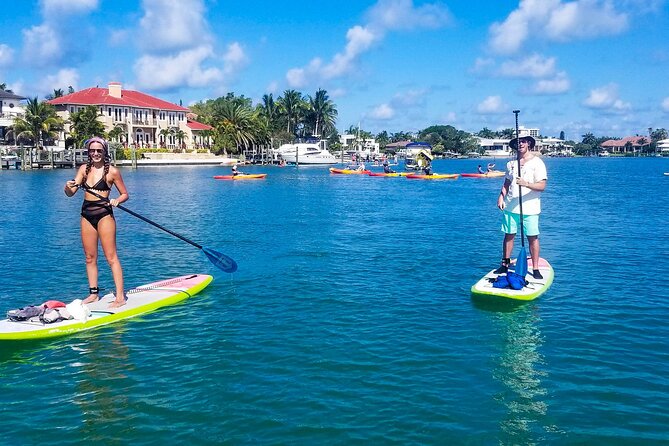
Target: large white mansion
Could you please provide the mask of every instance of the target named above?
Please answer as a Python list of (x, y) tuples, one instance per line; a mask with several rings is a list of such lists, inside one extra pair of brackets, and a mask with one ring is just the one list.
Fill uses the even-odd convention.
[[(99, 111), (98, 119), (104, 124), (105, 131), (109, 132), (119, 126), (123, 131), (117, 141), (138, 148), (152, 148), (165, 147), (169, 149), (195, 149), (209, 146), (210, 140), (205, 131), (210, 130), (212, 127), (194, 120), (195, 116), (190, 113), (189, 109), (137, 91), (123, 89), (119, 82), (110, 82), (107, 88), (92, 87), (47, 101), (56, 107), (57, 114), (66, 121), (64, 130), (58, 141), (59, 146), (65, 147), (65, 137), (70, 131), (69, 117), (74, 113), (92, 105), (98, 107)], [(178, 134), (179, 130), (183, 136), (180, 148)]]

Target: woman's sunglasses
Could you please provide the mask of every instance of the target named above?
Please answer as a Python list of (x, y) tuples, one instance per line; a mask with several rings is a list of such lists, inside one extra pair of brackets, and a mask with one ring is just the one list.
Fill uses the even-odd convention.
[(91, 153), (102, 153), (100, 154), (104, 153), (104, 149), (89, 149), (88, 152)]

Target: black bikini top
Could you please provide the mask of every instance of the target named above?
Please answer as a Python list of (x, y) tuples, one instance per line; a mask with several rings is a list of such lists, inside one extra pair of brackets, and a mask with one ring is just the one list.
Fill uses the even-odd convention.
[(92, 186), (88, 186), (88, 184), (85, 180), (85, 182), (90, 189), (93, 189), (99, 191), (109, 191), (111, 190), (108, 184), (105, 179), (106, 175), (103, 175), (100, 179), (96, 184)]

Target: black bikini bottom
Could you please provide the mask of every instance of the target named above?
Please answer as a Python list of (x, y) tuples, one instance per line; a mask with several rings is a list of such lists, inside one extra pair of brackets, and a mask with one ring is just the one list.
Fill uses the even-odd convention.
[(82, 205), (81, 216), (85, 219), (97, 230), (98, 222), (107, 215), (113, 216), (113, 212), (111, 204), (105, 200), (84, 200)]

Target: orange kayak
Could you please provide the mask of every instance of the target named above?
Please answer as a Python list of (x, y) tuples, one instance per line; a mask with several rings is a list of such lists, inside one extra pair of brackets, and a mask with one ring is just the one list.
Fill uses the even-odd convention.
[(405, 176), (407, 177), (405, 178), (412, 179), (424, 179), (428, 180), (447, 179), (457, 179), (459, 176), (459, 174), (434, 174), (430, 175), (420, 174), (410, 174)]
[(214, 176), (213, 179), (224, 180), (247, 180), (264, 179), (268, 174), (240, 174), (235, 176), (231, 175), (222, 175)]
[(368, 174), (372, 172), (368, 170), (344, 169), (334, 168), (330, 168), (329, 171), (334, 174), (344, 174), (353, 175)]

